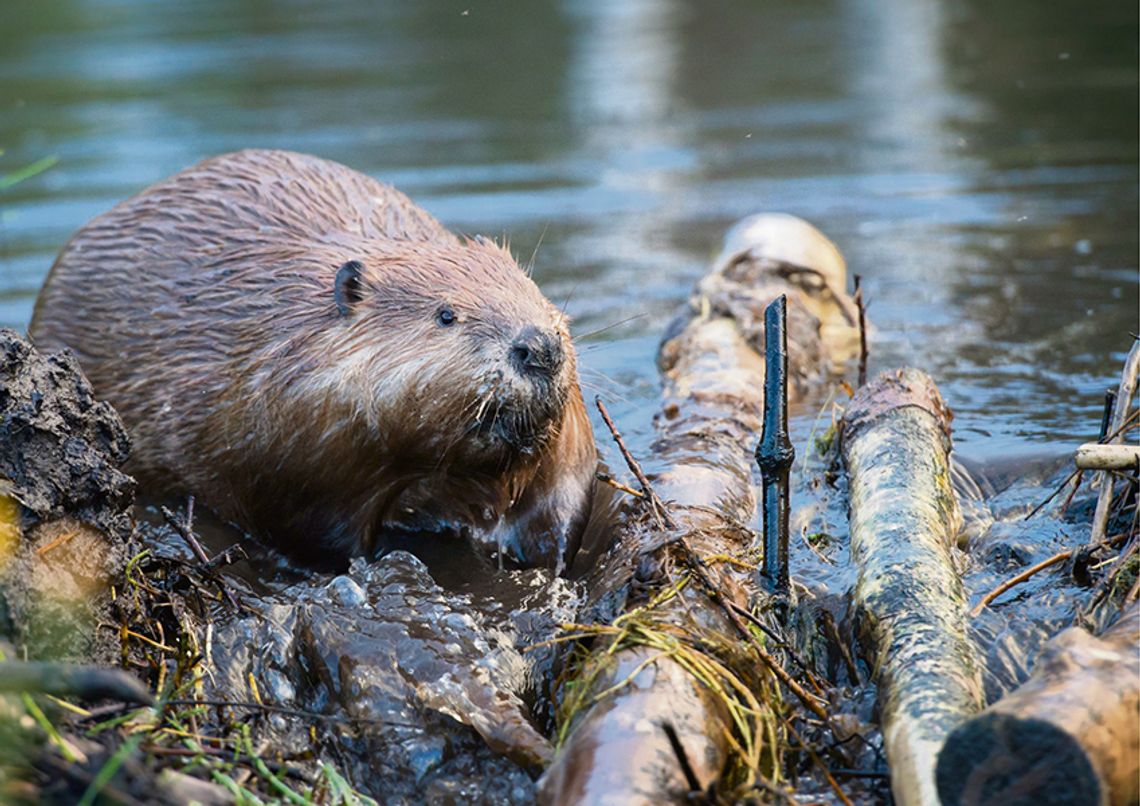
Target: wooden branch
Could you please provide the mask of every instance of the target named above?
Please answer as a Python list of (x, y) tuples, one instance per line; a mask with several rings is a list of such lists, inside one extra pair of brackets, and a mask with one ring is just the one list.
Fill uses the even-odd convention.
[(1120, 471), (1140, 471), (1140, 446), (1116, 444), (1087, 443), (1078, 447), (1074, 458), (1077, 468), (1085, 470)]
[(1111, 628), (1098, 638), (1079, 628), (1069, 628), (1053, 638), (1041, 653), (1028, 682), (952, 732), (939, 756), (937, 768), (938, 793), (944, 806), (977, 806), (994, 803), (1063, 803), (1120, 806), (1137, 803), (1140, 791), (1140, 616), (1140, 603), (1132, 605)]
[(859, 357), (857, 381), (857, 386), (861, 387), (866, 384), (868, 355), (865, 312), (866, 307), (862, 291), (862, 278), (857, 273), (854, 277), (854, 298), (858, 313), (859, 343)]
[(1069, 559), (1073, 556), (1073, 550), (1064, 550), (1030, 567), (1013, 577), (1003, 582), (982, 598), (970, 613), (971, 617), (976, 617), (982, 613), (986, 607), (1001, 595), (1012, 588), (1026, 581), (1038, 572)]
[(784, 610), (790, 605), (790, 576), (788, 550), (789, 474), (795, 458), (795, 451), (788, 434), (787, 415), (787, 374), (788, 356), (786, 318), (787, 296), (781, 295), (765, 310), (765, 356), (766, 372), (764, 398), (764, 413), (762, 437), (756, 449), (756, 460), (762, 475), (763, 553), (761, 579), (770, 593), (777, 597)]
[[(1107, 444), (1119, 437), (1124, 425), (1130, 418), (1129, 414), (1140, 371), (1140, 340), (1134, 340), (1124, 365), (1111, 420), (1106, 429), (1114, 434), (1106, 439)], [(1089, 543), (1096, 543), (1105, 539), (1115, 486), (1110, 475), (1102, 478), (1102, 485), (1098, 498)]]
[(139, 681), (123, 670), (103, 667), (49, 662), (28, 662), (6, 661), (0, 663), (0, 691), (42, 693), (60, 697), (72, 696), (90, 700), (108, 699), (145, 705), (153, 704), (153, 696)]
[(966, 598), (952, 555), (962, 519), (949, 483), (950, 415), (930, 378), (917, 370), (906, 369), (883, 374), (857, 392), (842, 421), (842, 451), (849, 479), (851, 552), (858, 569), (854, 603), (865, 616), (873, 645), (869, 666), (877, 671), (882, 729), (895, 800), (903, 806), (936, 803), (934, 768), (936, 755), (949, 731), (983, 706), (981, 662), (967, 634)]

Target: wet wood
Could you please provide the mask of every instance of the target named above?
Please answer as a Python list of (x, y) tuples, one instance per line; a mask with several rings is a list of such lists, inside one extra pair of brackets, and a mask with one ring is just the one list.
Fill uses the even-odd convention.
[(849, 481), (851, 552), (859, 570), (854, 596), (870, 646), (870, 666), (876, 670), (882, 727), (895, 801), (904, 805), (937, 803), (934, 776), (935, 757), (949, 731), (983, 707), (980, 661), (967, 635), (966, 598), (952, 552), (963, 521), (950, 485), (950, 415), (930, 378), (915, 369), (886, 372), (857, 392), (842, 421), (842, 450)]
[(788, 549), (789, 529), (789, 474), (795, 458), (795, 451), (788, 434), (787, 413), (787, 362), (786, 297), (782, 296), (769, 305), (765, 313), (765, 329), (772, 336), (766, 340), (766, 368), (763, 433), (755, 454), (762, 478), (763, 563), (761, 575), (769, 593), (783, 600), (786, 607), (790, 594), (790, 578)]
[(1090, 470), (1140, 471), (1140, 446), (1128, 445), (1114, 445), (1095, 443), (1086, 443), (1077, 448), (1074, 459), (1078, 469)]
[(43, 662), (25, 662), (6, 660), (0, 663), (0, 692), (28, 692), (49, 694), (59, 697), (74, 696), (89, 700), (109, 699), (123, 702), (149, 705), (153, 703), (153, 695), (136, 679), (121, 669)]
[[(1134, 340), (1122, 371), (1121, 381), (1117, 391), (1111, 418), (1104, 430), (1111, 435), (1106, 438), (1106, 443), (1111, 444), (1124, 441), (1124, 424), (1128, 420), (1140, 372), (1140, 340)], [(1104, 475), (1099, 493), (1091, 531), (1090, 543), (1097, 543), (1105, 538), (1114, 495), (1114, 479), (1109, 475)]]
[(1069, 628), (1051, 640), (1042, 652), (1029, 679), (1022, 686), (952, 732), (938, 760), (938, 790), (944, 806), (972, 806), (992, 803), (1037, 805), (1047, 803), (1098, 804), (1117, 806), (1137, 803), (1140, 791), (1140, 605), (1136, 603), (1099, 638), (1079, 628)]
[[(858, 342), (852, 323), (846, 324), (845, 267), (836, 247), (807, 223), (784, 215), (747, 219), (731, 231), (712, 272), (698, 284), (687, 311), (671, 326), (658, 356), (665, 390), (651, 457), (662, 471), (648, 479), (653, 491), (628, 503), (618, 515), (613, 549), (599, 561), (591, 585), (598, 622), (610, 623), (672, 588), (695, 560), (699, 570), (665, 603), (652, 609), (655, 628), (667, 634), (699, 633), (740, 644), (740, 619), (731, 606), (746, 607), (750, 571), (728, 563), (707, 563), (700, 559), (720, 555), (743, 555), (754, 537), (746, 527), (757, 506), (752, 487), (752, 450), (760, 430), (763, 396), (764, 309), (781, 294), (788, 294), (791, 398), (827, 372), (822, 358), (832, 356), (827, 340)], [(682, 653), (598, 640), (570, 686), (588, 685), (590, 704), (574, 717), (569, 733), (540, 783), (540, 799), (549, 804), (592, 803), (650, 804), (687, 801), (695, 780), (703, 790), (717, 782), (737, 747), (732, 746), (738, 718), (752, 718), (732, 710)], [(660, 497), (669, 516), (660, 518), (650, 502)], [(799, 281), (809, 277), (816, 296), (810, 296)], [(676, 746), (683, 748), (687, 764), (679, 762)]]

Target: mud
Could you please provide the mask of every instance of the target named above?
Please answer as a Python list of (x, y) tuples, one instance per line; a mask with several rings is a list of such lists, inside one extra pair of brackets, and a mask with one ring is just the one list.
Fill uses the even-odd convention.
[[(649, 554), (632, 549), (620, 563), (578, 563), (573, 581), (540, 570), (506, 569), (456, 542), (412, 538), (372, 563), (357, 561), (341, 575), (302, 570), (200, 511), (193, 527), (212, 557), (241, 542), (249, 558), (204, 569), (152, 505), (131, 508), (135, 485), (119, 469), (130, 445), (114, 412), (93, 399), (90, 388), (67, 356), (40, 356), (13, 333), (0, 331), (0, 466), (6, 495), (19, 504), (21, 542), (2, 573), (8, 653), (123, 664), (168, 702), (161, 712), (76, 699), (96, 715), (89, 719), (48, 709), (50, 717), (87, 760), (65, 763), (40, 734), (0, 718), (5, 758), (23, 768), (24, 802), (74, 802), (129, 737), (130, 730), (92, 728), (108, 716), (146, 727), (147, 749), (131, 752), (109, 785), (124, 801), (172, 803), (233, 797), (214, 775), (264, 799), (280, 794), (253, 762), (261, 758), (293, 792), (321, 793), (332, 768), (356, 791), (392, 803), (533, 803), (536, 777), (550, 756), (556, 706), (550, 693), (565, 659), (551, 640), (564, 622), (607, 621), (659, 570)], [(793, 472), (792, 574), (801, 598), (791, 630), (798, 655), (830, 683), (831, 732), (804, 732), (858, 802), (883, 798), (886, 770), (880, 750), (871, 670), (861, 657), (848, 604), (852, 579), (843, 482), (833, 471), (834, 444), (825, 413), (809, 433), (792, 433), (802, 458)], [(1086, 540), (1096, 494), (1085, 485), (1063, 511), (1058, 500), (1027, 522), (1024, 516), (1067, 474), (1066, 457), (1047, 455), (1015, 467), (970, 466), (976, 515), (964, 579), (972, 602), (1026, 565)], [(971, 634), (986, 657), (985, 689), (990, 702), (1026, 678), (1042, 645), (1093, 599), (1107, 571), (1097, 556), (1079, 583), (1069, 567), (1058, 567), (1007, 593), (971, 622)], [(835, 802), (810, 755), (792, 747), (786, 755), (788, 781), (800, 795)], [(593, 548), (580, 556), (594, 561), (606, 551), (606, 514), (594, 526)], [(1116, 605), (1110, 596), (1085, 616), (1094, 627), (1111, 620)], [(191, 756), (176, 732), (191, 729), (205, 744), (205, 755)], [(220, 593), (219, 582), (240, 597), (242, 608), (234, 613)], [(1128, 510), (1113, 524), (1116, 531), (1128, 528)], [(5, 712), (20, 714), (19, 706), (1, 698)], [(667, 442), (654, 445), (654, 455), (671, 450)], [(235, 760), (219, 766), (215, 751)], [(191, 699), (226, 705), (189, 706)], [(631, 505), (622, 495), (611, 506)]]
[(46, 356), (40, 354), (13, 330), (0, 329), (0, 474), (6, 485), (4, 492), (16, 499), (23, 508), (26, 527), (70, 515), (122, 541), (132, 530), (130, 507), (134, 499), (135, 481), (118, 469), (129, 457), (130, 443), (120, 418), (108, 404), (96, 400), (75, 359), (67, 352)]
[(134, 480), (117, 469), (129, 455), (129, 440), (120, 419), (111, 407), (95, 400), (92, 390), (70, 354), (43, 356), (12, 330), (0, 330), (0, 494), (16, 504), (12, 525), (23, 537), (2, 559), (0, 582), (8, 637), (19, 655), (78, 661), (111, 662), (118, 656), (118, 638), (97, 625), (110, 623), (110, 585), (123, 568), (133, 529), (131, 510), (135, 488)]
[[(528, 804), (534, 797), (532, 777), (548, 759), (552, 748), (543, 734), (550, 707), (546, 686), (555, 658), (553, 649), (523, 650), (555, 636), (558, 624), (572, 620), (580, 595), (573, 584), (538, 570), (493, 572), (470, 591), (444, 590), (433, 578), (426, 564), (406, 551), (395, 551), (370, 564), (358, 560), (342, 575), (315, 574), (302, 581), (272, 585), (261, 595), (246, 587), (240, 591), (251, 612), (235, 617), (218, 614), (194, 619), (196, 633), (210, 636), (201, 669), (206, 699), (263, 702), (328, 716), (329, 720), (290, 719), (272, 714), (256, 720), (277, 752), (334, 759), (357, 785), (391, 803), (469, 801)], [(493, 587), (493, 598), (478, 588)]]

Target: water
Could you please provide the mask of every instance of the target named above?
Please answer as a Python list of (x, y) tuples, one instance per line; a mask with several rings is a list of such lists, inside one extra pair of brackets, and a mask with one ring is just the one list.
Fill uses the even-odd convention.
[[(756, 209), (787, 210), (814, 221), (837, 242), (865, 281), (873, 324), (872, 369), (912, 363), (932, 372), (955, 411), (959, 449), (981, 460), (1069, 446), (1096, 433), (1103, 389), (1112, 383), (1137, 322), (1137, 11), (1131, 4), (983, 3), (976, 0), (814, 0), (785, 4), (725, 2), (713, 8), (670, 0), (533, 2), (402, 3), (192, 2), (158, 5), (137, 0), (64, 0), (51, 4), (6, 0), (0, 17), (0, 171), (11, 171), (47, 155), (60, 159), (46, 174), (0, 192), (0, 325), (26, 327), (36, 290), (65, 238), (85, 221), (141, 188), (205, 156), (242, 147), (275, 146), (319, 153), (394, 183), (458, 231), (506, 235), (524, 261), (538, 250), (534, 274), (549, 296), (568, 307), (579, 334), (614, 327), (581, 343), (585, 380), (606, 397), (636, 445), (645, 446), (657, 387), (652, 355), (669, 311), (684, 299), (727, 224)], [(822, 399), (803, 404), (795, 428), (805, 436)]]

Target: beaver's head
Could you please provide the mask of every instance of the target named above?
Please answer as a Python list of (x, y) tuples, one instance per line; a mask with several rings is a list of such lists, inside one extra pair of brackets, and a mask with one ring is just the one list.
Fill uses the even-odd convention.
[(339, 266), (331, 266), (332, 292), (327, 303), (334, 313), (322, 340), (329, 354), (319, 382), (353, 404), (392, 452), (502, 466), (537, 455), (556, 432), (576, 378), (575, 359), (566, 319), (543, 295), (507, 250), (481, 237), (469, 241), (366, 244)]

